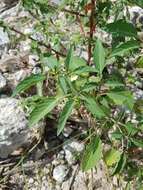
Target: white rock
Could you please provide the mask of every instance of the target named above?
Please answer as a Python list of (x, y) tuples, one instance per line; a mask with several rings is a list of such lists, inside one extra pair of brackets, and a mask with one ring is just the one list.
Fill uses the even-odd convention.
[(69, 151), (71, 150), (66, 149), (65, 152), (65, 158), (67, 161), (69, 165), (70, 163), (70, 165), (74, 164), (76, 160), (74, 152)]
[(84, 144), (79, 142), (75, 140), (73, 141), (72, 141), (68, 144), (63, 146), (63, 148), (65, 152), (65, 158), (70, 165), (75, 163), (76, 159), (75, 158), (76, 155), (80, 153), (84, 150)]
[(4, 88), (6, 85), (6, 80), (4, 76), (3, 78), (3, 76), (0, 72), (0, 90)]
[(33, 184), (34, 183), (34, 179), (32, 178), (30, 178), (29, 181), (30, 184)]
[(73, 131), (73, 129), (69, 127), (65, 127), (63, 133), (63, 134), (66, 138), (70, 136)]
[(33, 74), (37, 74), (41, 73), (41, 68), (39, 67), (34, 67), (34, 69), (32, 71)]
[(28, 122), (27, 120), (24, 112), (20, 105), (18, 100), (13, 98), (3, 98), (1, 99), (0, 100), (0, 157), (6, 157), (15, 150), (27, 140), (27, 133), (29, 129), (28, 126)]
[(65, 180), (67, 175), (69, 171), (68, 167), (64, 165), (59, 165), (55, 167), (53, 171), (53, 177), (57, 182), (61, 183)]
[(31, 41), (32, 40), (28, 39), (25, 41), (21, 41), (19, 47), (19, 48), (21, 52), (25, 52), (28, 51), (26, 52), (30, 51), (31, 47)]
[(7, 81), (7, 85), (10, 90), (11, 88), (12, 92), (15, 88), (20, 82), (21, 81), (28, 76), (29, 76), (29, 74), (28, 70), (20, 69), (22, 70), (17, 71), (14, 73), (4, 73), (4, 77), (5, 77)]
[(4, 30), (4, 29), (0, 27), (0, 46), (2, 46), (9, 43), (10, 41), (8, 35)]
[(51, 0), (52, 3), (59, 5), (62, 1), (63, 0)]
[(14, 98), (1, 98), (0, 101), (0, 158), (5, 158), (14, 151), (23, 145), (26, 145), (31, 144), (33, 138), (35, 138), (39, 139), (41, 136), (44, 130), (45, 122), (42, 121), (37, 124), (36, 124), (34, 128), (29, 128), (28, 125), (28, 121), (26, 117), (26, 114), (20, 104), (21, 102), (18, 100)]
[(2, 10), (1, 14), (0, 15), (0, 19), (6, 21), (7, 23), (11, 23), (16, 17), (19, 10), (20, 4), (21, 3), (17, 3), (17, 4), (16, 6), (16, 2), (14, 2), (16, 0), (13, 0), (14, 4), (13, 2), (12, 4), (9, 0), (6, 1), (8, 1), (8, 5), (7, 3), (6, 5)]
[(60, 160), (64, 159), (65, 154), (64, 156), (65, 152), (62, 150), (58, 153), (57, 158), (58, 159), (62, 159)]
[(78, 152), (82, 152), (83, 151), (85, 146), (84, 145), (84, 144), (77, 141), (72, 141), (70, 145), (70, 146), (76, 150)]
[(65, 145), (64, 145), (63, 149), (65, 150), (66, 149), (70, 149), (77, 152), (82, 152), (84, 149), (84, 144), (79, 142), (75, 140), (73, 142), (72, 140), (69, 144)]
[(12, 6), (16, 4), (19, 0), (2, 0), (0, 1), (4, 2), (5, 5), (9, 7), (10, 6)]
[(0, 27), (0, 55), (1, 57), (2, 53), (6, 52), (8, 47), (8, 45), (10, 42), (7, 32), (4, 31), (2, 27)]
[(33, 67), (35, 67), (37, 63), (37, 62), (39, 59), (38, 55), (29, 55), (29, 65)]

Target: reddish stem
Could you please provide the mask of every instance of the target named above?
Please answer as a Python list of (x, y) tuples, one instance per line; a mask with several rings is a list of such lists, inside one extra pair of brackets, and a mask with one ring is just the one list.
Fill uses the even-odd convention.
[(81, 32), (82, 33), (85, 38), (86, 36), (83, 25), (82, 24), (81, 20), (79, 15), (77, 15), (77, 20), (79, 24)]
[(93, 35), (95, 31), (95, 26), (96, 28), (95, 23), (95, 12), (96, 4), (96, 0), (91, 0), (91, 11), (89, 23), (90, 30), (89, 33), (89, 37), (88, 52), (88, 64), (90, 65), (91, 64), (92, 50), (92, 45)]

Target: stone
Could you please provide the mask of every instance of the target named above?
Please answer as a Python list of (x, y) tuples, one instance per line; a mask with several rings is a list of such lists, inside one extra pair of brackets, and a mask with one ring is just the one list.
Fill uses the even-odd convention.
[(0, 29), (0, 46), (2, 46), (9, 43), (10, 42), (7, 32), (5, 31), (4, 30), (1, 26)]
[(38, 55), (29, 55), (29, 65), (33, 67), (35, 67), (36, 66), (38, 61), (39, 61), (39, 59)]
[(25, 53), (24, 55), (20, 54), (19, 56), (10, 56), (9, 54), (5, 54), (7, 55), (4, 55), (0, 61), (0, 72), (1, 70), (4, 74), (4, 72), (14, 73), (18, 70), (21, 70), (19, 69), (25, 68), (25, 63), (29, 62), (28, 61), (28, 59)]
[(4, 76), (0, 73), (0, 91), (4, 88), (6, 87), (6, 80)]
[(6, 6), (10, 7), (16, 4), (16, 2), (17, 4), (19, 0), (2, 0)]
[(10, 42), (7, 32), (6, 33), (2, 27), (0, 27), (0, 55), (1, 57), (2, 53), (7, 51), (8, 45)]
[(44, 129), (44, 124), (46, 124), (42, 121), (35, 125), (36, 128), (30, 129), (28, 126), (28, 121), (26, 117), (26, 114), (23, 109), (21, 105), (19, 100), (14, 98), (1, 98), (0, 101), (0, 158), (6, 158), (13, 152), (19, 148), (23, 145), (27, 145), (31, 143), (33, 138), (36, 137), (37, 139), (41, 138), (38, 136), (41, 136)]
[(25, 78), (29, 76), (29, 72), (26, 70), (22, 69), (18, 71), (17, 71), (14, 73), (5, 73), (3, 74), (7, 81), (7, 85), (9, 93), (10, 92), (12, 92), (20, 82), (21, 81), (25, 79)]
[(66, 145), (63, 146), (64, 152), (65, 150), (65, 158), (67, 161), (69, 165), (75, 164), (76, 162), (76, 155), (80, 153), (84, 150), (84, 144), (79, 142), (75, 140), (72, 141)]
[(1, 99), (0, 100), (0, 157), (3, 158), (7, 157), (7, 156), (23, 144), (27, 139), (28, 126), (28, 121), (26, 118), (26, 116), (23, 110), (19, 104), (20, 103), (17, 99), (11, 98), (3, 98)]
[(33, 184), (34, 183), (34, 179), (32, 178), (30, 178), (29, 181), (30, 184)]
[(82, 152), (84, 149), (84, 144), (75, 140), (72, 141), (65, 145), (63, 147), (64, 151), (66, 149), (73, 150), (75, 153), (75, 151), (78, 152)]
[(57, 182), (62, 183), (66, 178), (69, 172), (69, 170), (67, 166), (65, 165), (59, 165), (55, 167), (53, 171), (53, 177)]
[(63, 133), (64, 137), (66, 137), (66, 138), (70, 136), (73, 131), (73, 129), (67, 126), (66, 128), (65, 126)]
[(62, 1), (63, 0), (51, 0), (51, 4), (52, 3), (59, 5)]
[(78, 152), (82, 152), (83, 151), (85, 146), (84, 145), (84, 144), (75, 140), (76, 141), (72, 141), (70, 144), (70, 147), (74, 149)]
[(69, 151), (71, 150), (65, 149), (65, 158), (67, 161), (69, 165), (71, 165), (77, 162), (76, 161), (76, 160), (74, 152)]
[(13, 0), (13, 2), (11, 3), (12, 0), (5, 0), (7, 1), (1, 0), (3, 1), (2, 3), (2, 7), (0, 2), (0, 19), (7, 22), (7, 23), (11, 23), (16, 17), (19, 10), (19, 5), (21, 4), (17, 2), (20, 0)]

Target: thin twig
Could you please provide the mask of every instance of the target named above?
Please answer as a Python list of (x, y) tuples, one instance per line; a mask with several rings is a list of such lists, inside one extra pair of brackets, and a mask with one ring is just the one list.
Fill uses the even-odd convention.
[(37, 40), (30, 36), (25, 35), (25, 34), (11, 26), (8, 26), (8, 27), (10, 30), (15, 32), (16, 33), (20, 34), (22, 36), (27, 37), (31, 40), (36, 42), (40, 45), (46, 47), (48, 50), (53, 52), (57, 55), (58, 54), (60, 56), (65, 57), (66, 55), (60, 52), (59, 52), (56, 50), (50, 47), (52, 46), (49, 44), (45, 44), (44, 42), (40, 41)]
[[(74, 10), (70, 10), (65, 8), (63, 8), (59, 10), (61, 10), (61, 11), (72, 14), (78, 16), (82, 17), (86, 17), (86, 15), (82, 13), (78, 12)], [(54, 5), (50, 4), (49, 5), (50, 7), (55, 9), (59, 9), (58, 5), (52, 4)]]
[(87, 16), (85, 15), (75, 11), (66, 9), (62, 9), (62, 11), (72, 14), (78, 16), (83, 17)]

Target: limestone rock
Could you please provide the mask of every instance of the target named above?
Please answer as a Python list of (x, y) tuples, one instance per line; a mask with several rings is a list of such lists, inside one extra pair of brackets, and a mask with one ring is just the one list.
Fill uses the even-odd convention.
[(69, 171), (68, 167), (64, 165), (59, 165), (55, 167), (53, 171), (53, 177), (57, 182), (62, 183), (65, 179)]
[(10, 42), (7, 32), (4, 31), (2, 27), (0, 27), (0, 56), (1, 56), (3, 52), (7, 50), (8, 46), (8, 45)]
[(44, 127), (44, 121), (40, 122), (32, 129), (28, 127), (28, 121), (26, 117), (26, 115), (24, 111), (20, 105), (20, 101), (14, 98), (1, 98), (0, 101), (0, 158), (5, 158), (14, 151), (20, 147), (25, 144), (31, 143), (34, 137), (38, 139), (41, 137)]
[(6, 87), (6, 80), (4, 76), (0, 73), (0, 91), (4, 88)]

